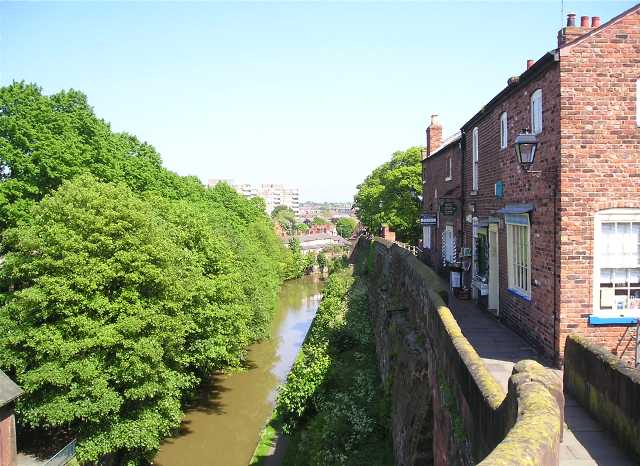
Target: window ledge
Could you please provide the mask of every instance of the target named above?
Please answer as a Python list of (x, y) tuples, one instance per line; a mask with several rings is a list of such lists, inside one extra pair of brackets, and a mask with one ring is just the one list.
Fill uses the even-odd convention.
[(512, 288), (507, 288), (507, 291), (513, 295), (514, 295), (528, 302), (531, 302), (531, 297), (524, 292), (518, 289)]
[(636, 325), (639, 319), (638, 317), (630, 316), (618, 316), (596, 315), (590, 315), (587, 322), (591, 325), (610, 325), (614, 324), (621, 325)]
[(471, 196), (476, 196), (478, 193), (478, 191), (476, 190), (472, 190), (470, 193)]
[(445, 181), (451, 181), (452, 179), (452, 177), (447, 177), (446, 176)]

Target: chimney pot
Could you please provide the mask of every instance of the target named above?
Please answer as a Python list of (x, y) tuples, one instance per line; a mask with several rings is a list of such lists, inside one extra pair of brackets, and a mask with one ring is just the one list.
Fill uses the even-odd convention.
[(431, 121), (430, 125), (433, 126), (440, 126), (439, 117), (439, 115), (437, 114), (432, 114), (431, 117)]
[(581, 27), (584, 28), (589, 28), (589, 16), (581, 16)]
[(601, 18), (598, 16), (594, 16), (591, 20), (591, 26), (592, 28), (596, 28), (600, 27), (601, 23)]
[(534, 65), (535, 61), (536, 60), (528, 59), (527, 62), (527, 69), (531, 68)]
[(569, 13), (567, 16), (567, 27), (575, 27), (575, 23), (576, 15), (575, 13)]

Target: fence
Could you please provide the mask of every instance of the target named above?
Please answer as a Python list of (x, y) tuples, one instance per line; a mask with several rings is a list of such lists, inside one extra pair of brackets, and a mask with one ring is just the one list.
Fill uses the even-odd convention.
[(74, 439), (51, 458), (45, 463), (45, 466), (63, 466), (69, 463), (73, 459), (75, 455), (76, 443), (76, 439)]

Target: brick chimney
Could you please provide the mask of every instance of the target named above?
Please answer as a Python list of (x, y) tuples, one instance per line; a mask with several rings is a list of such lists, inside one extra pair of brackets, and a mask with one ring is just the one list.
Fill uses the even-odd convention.
[(389, 241), (395, 242), (396, 236), (395, 237), (395, 232), (391, 230), (389, 226), (387, 224), (383, 224), (382, 227), (382, 238), (383, 238)]
[(442, 143), (442, 136), (443, 130), (441, 125), (437, 114), (432, 114), (430, 124), (426, 130), (426, 153), (427, 157), (435, 151)]
[(576, 26), (576, 13), (569, 13), (567, 16), (567, 25), (558, 32), (558, 48), (577, 39), (587, 33), (593, 28), (589, 26), (589, 16), (581, 16), (580, 26)]

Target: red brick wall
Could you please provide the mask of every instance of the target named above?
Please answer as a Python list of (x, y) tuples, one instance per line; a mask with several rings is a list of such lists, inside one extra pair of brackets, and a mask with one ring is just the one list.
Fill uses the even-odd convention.
[(16, 438), (15, 423), (13, 413), (6, 406), (0, 409), (0, 465), (5, 466), (16, 466)]
[[(554, 234), (554, 190), (559, 161), (560, 103), (559, 66), (554, 62), (541, 69), (539, 74), (528, 82), (514, 86), (512, 91), (477, 120), (465, 126), (465, 215), (503, 218), (496, 211), (510, 203), (534, 203), (535, 209), (531, 214), (532, 297), (528, 301), (508, 291), (507, 236), (503, 220), (498, 225), (499, 243), (500, 317), (550, 357), (554, 352), (554, 269), (555, 265)], [(522, 170), (516, 159), (513, 142), (522, 129), (531, 127), (530, 108), (531, 93), (542, 88), (543, 110), (543, 132), (537, 137), (540, 142), (535, 162), (531, 170), (543, 173), (527, 173)], [(479, 188), (477, 194), (472, 194), (472, 132), (474, 127), (478, 127), (479, 151)], [(505, 110), (508, 116), (508, 145), (506, 149), (500, 149), (500, 116)], [(472, 247), (472, 224), (465, 221), (465, 246)], [(504, 182), (504, 197), (498, 200), (495, 195), (495, 184), (498, 180)], [(532, 75), (538, 72), (539, 67), (531, 71)], [(466, 282), (470, 284), (470, 273)]]
[[(430, 265), (438, 270), (442, 269), (442, 235), (446, 224), (453, 225), (458, 252), (461, 245), (461, 206), (460, 202), (461, 196), (461, 153), (458, 143), (455, 143), (423, 161), (423, 211), (428, 212), (438, 212), (438, 224), (436, 229), (432, 228), (432, 248), (424, 251)], [(457, 206), (457, 213), (453, 216), (444, 216), (439, 213), (439, 206), (443, 199), (458, 199)], [(448, 159), (452, 161), (451, 180), (446, 180), (448, 173)], [(434, 199), (436, 189), (438, 194), (438, 200)]]
[(592, 310), (594, 216), (599, 210), (623, 207), (640, 208), (640, 130), (636, 124), (636, 81), (640, 76), (640, 13), (633, 12), (614, 24), (561, 50), (560, 65), (561, 70), (562, 116), (561, 139), (562, 148), (561, 179), (561, 218), (560, 251), (562, 263), (560, 288), (561, 328), (560, 343), (563, 350), (567, 334), (574, 332), (582, 333), (618, 354), (628, 347), (624, 356), (630, 357), (634, 347), (630, 343), (636, 333), (632, 329), (620, 326), (589, 327), (587, 319)]

